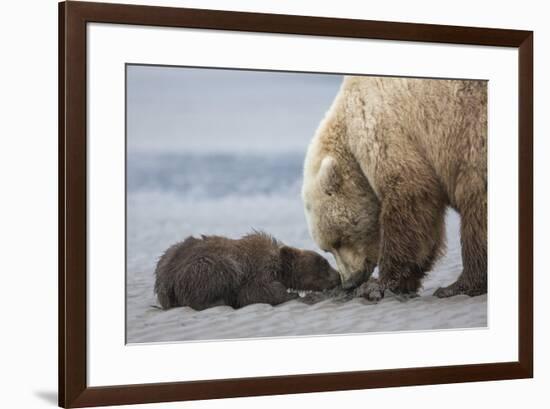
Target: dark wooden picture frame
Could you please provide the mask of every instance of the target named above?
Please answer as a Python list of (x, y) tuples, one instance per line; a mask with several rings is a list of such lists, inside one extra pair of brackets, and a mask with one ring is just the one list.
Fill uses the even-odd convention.
[[(533, 33), (529, 31), (356, 20), (189, 9), (97, 3), (71, 2), (59, 3), (59, 405), (65, 407), (112, 405), (312, 392), (524, 378), (533, 377)], [(177, 27), (324, 36), (512, 47), (519, 49), (519, 141), (519, 266), (519, 299), (518, 361), (513, 362), (314, 374), (99, 387), (88, 387), (87, 382), (87, 319), (86, 304), (87, 244), (86, 79), (86, 24), (92, 22), (154, 26)]]

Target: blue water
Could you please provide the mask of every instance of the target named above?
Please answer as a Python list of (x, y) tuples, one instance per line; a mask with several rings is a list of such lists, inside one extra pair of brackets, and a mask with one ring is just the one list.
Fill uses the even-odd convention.
[(218, 198), (230, 195), (238, 195), (242, 196), (259, 195), (286, 191), (301, 183), (303, 158), (303, 153), (269, 154), (195, 154), (173, 153), (150, 154), (144, 153), (131, 153), (128, 158), (127, 169), (127, 188), (129, 194), (148, 191), (163, 192), (170, 192), (190, 198)]

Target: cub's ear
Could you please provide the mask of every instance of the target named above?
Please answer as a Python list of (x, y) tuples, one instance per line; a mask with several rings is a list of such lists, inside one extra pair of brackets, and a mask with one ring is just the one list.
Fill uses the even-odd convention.
[(339, 171), (337, 162), (332, 156), (327, 156), (322, 160), (318, 175), (319, 184), (324, 193), (331, 195), (337, 193), (342, 183), (342, 177)]

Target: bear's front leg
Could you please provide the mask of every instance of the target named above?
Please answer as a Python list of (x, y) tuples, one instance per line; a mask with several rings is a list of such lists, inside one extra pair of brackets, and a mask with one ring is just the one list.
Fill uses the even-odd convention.
[(389, 289), (399, 297), (406, 299), (416, 296), (425, 273), (431, 269), (433, 263), (437, 258), (444, 242), (444, 224), (445, 202), (441, 191), (437, 182), (427, 172), (422, 175), (410, 175), (407, 182), (401, 177), (395, 177), (390, 185), (392, 189), (387, 192), (382, 201), (380, 220), (381, 237), (379, 263), (379, 285), (382, 290)]

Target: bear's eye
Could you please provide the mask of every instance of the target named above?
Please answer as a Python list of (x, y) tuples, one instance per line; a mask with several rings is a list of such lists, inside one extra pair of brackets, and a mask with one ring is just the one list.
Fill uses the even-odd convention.
[(335, 250), (337, 250), (341, 247), (342, 243), (341, 239), (339, 239), (334, 242), (333, 241), (332, 248)]

